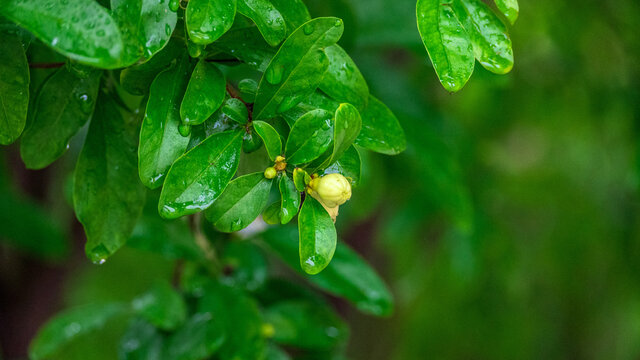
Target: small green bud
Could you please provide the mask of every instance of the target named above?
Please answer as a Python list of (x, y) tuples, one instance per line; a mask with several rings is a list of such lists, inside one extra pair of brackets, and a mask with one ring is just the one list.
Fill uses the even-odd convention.
[(270, 179), (272, 179), (276, 177), (277, 175), (277, 170), (273, 167), (268, 167), (264, 172), (264, 174), (265, 178)]
[(341, 205), (350, 199), (352, 194), (350, 182), (342, 174), (329, 174), (322, 177), (314, 177), (310, 182), (308, 186), (308, 193), (329, 208), (333, 208)]

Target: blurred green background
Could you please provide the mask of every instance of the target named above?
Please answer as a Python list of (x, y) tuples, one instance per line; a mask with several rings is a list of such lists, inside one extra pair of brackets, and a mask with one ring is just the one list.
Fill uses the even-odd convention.
[[(640, 359), (640, 228), (638, 182), (640, 123), (640, 3), (636, 0), (566, 1), (544, 0), (520, 1), (521, 17), (511, 31), (517, 63), (511, 75), (493, 76), (478, 65), (474, 76), (462, 92), (450, 95), (440, 87), (415, 26), (415, 0), (306, 0), (313, 16), (336, 15), (346, 20), (344, 44), (368, 80), (373, 94), (383, 100), (398, 116), (408, 136), (408, 150), (397, 158), (371, 155), (366, 158), (362, 185), (341, 213), (339, 234), (377, 268), (393, 289), (397, 304), (395, 315), (387, 320), (367, 317), (338, 301), (335, 305), (352, 326), (349, 357), (357, 359)], [(83, 259), (81, 242), (68, 248), (65, 238), (82, 236), (78, 226), (60, 228), (56, 223), (68, 223), (73, 216), (63, 195), (68, 183), (51, 180), (64, 177), (74, 163), (72, 154), (48, 171), (25, 171), (13, 147), (2, 152), (13, 182), (29, 198), (44, 205), (31, 210), (32, 219), (55, 239), (48, 245), (61, 254), (61, 261), (39, 260), (33, 255), (47, 244), (31, 243), (31, 252), (0, 244), (0, 336), (7, 359), (20, 358), (36, 329), (54, 310), (99, 298), (130, 298), (158, 277), (171, 278), (171, 262), (128, 248), (100, 268)], [(12, 217), (0, 216), (0, 227), (31, 230), (35, 225), (16, 223)], [(11, 210), (15, 195), (6, 192), (0, 206)]]

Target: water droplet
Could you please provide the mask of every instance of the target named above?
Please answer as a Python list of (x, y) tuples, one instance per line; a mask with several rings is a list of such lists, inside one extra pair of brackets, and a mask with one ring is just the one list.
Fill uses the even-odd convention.
[(165, 34), (168, 36), (170, 36), (172, 32), (172, 30), (170, 24), (166, 24), (165, 27)]
[(87, 254), (91, 261), (95, 264), (101, 265), (105, 263), (106, 262), (106, 258), (111, 255), (111, 254), (106, 247), (102, 244), (101, 244), (88, 251)]
[(266, 77), (267, 82), (273, 85), (275, 85), (279, 84), (282, 80), (283, 75), (284, 71), (284, 67), (281, 65), (271, 65), (267, 70), (265, 75)]
[(59, 38), (58, 37), (54, 37), (51, 42), (51, 46), (56, 46), (58, 44), (59, 40)]
[(303, 31), (305, 35), (310, 35), (314, 32), (315, 28), (313, 24), (312, 23), (308, 23), (303, 27)]
[(337, 27), (343, 26), (342, 25), (343, 23), (341, 19), (337, 19), (335, 22), (334, 26)]
[(178, 127), (179, 132), (183, 137), (187, 137), (190, 135), (191, 131), (191, 125), (184, 124), (180, 124), (179, 129)]
[(176, 12), (179, 8), (180, 4), (180, 0), (170, 0), (169, 5), (170, 10), (174, 12)]

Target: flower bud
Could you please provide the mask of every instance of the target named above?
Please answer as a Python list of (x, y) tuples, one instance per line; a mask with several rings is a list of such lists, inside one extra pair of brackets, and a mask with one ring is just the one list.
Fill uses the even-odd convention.
[(264, 177), (268, 179), (272, 179), (276, 177), (277, 176), (277, 172), (275, 168), (273, 167), (268, 167), (264, 172)]
[(342, 174), (329, 174), (322, 177), (314, 177), (309, 184), (309, 194), (329, 208), (333, 208), (344, 204), (352, 195), (350, 182)]

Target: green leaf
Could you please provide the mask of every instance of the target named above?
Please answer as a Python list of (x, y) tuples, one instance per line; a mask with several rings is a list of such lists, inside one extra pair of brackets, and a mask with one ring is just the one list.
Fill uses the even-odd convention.
[(101, 72), (92, 72), (87, 78), (80, 78), (65, 68), (62, 68), (49, 78), (43, 86), (36, 101), (35, 110), (32, 122), (23, 134), (20, 145), (21, 156), (27, 168), (32, 169), (40, 169), (46, 167), (65, 153), (68, 147), (69, 141), (89, 119), (93, 114)]
[(206, 212), (206, 218), (219, 230), (223, 232), (234, 232), (245, 228), (259, 216), (266, 206), (272, 181), (272, 179), (266, 179), (263, 173), (261, 172), (239, 177), (230, 182), (228, 186), (220, 196)]
[(361, 117), (357, 109), (352, 104), (344, 103), (337, 108), (334, 119), (333, 152), (328, 164), (332, 164), (340, 158), (349, 147), (353, 144), (361, 129), (362, 125)]
[(198, 312), (191, 317), (184, 326), (179, 329), (168, 339), (167, 346), (167, 359), (178, 360), (199, 360), (208, 358), (221, 348), (225, 341), (226, 333), (217, 312)]
[(276, 130), (269, 124), (265, 122), (261, 121), (253, 121), (253, 128), (257, 134), (261, 137), (265, 145), (265, 147), (269, 156), (272, 161), (275, 161), (276, 157), (282, 155), (282, 142), (280, 136)]
[(132, 305), (134, 311), (155, 326), (164, 330), (172, 330), (183, 323), (186, 319), (187, 311), (186, 305), (181, 295), (174, 290), (166, 281), (157, 281), (148, 292), (134, 299)]
[(275, 225), (280, 224), (281, 201), (276, 201), (267, 207), (264, 211), (262, 215), (263, 220), (269, 225)]
[(106, 9), (93, 0), (83, 0), (49, 1), (44, 3), (40, 0), (4, 0), (0, 9), (0, 14), (28, 30), (39, 39), (67, 57), (82, 63), (102, 68), (111, 69), (122, 66), (123, 42), (120, 31), (115, 22)]
[(76, 215), (79, 221), (83, 224), (87, 238), (85, 249), (90, 260), (96, 263), (102, 263), (123, 245), (131, 234), (144, 206), (145, 190), (136, 177), (136, 157), (137, 125), (132, 118), (126, 120), (122, 117), (113, 101), (106, 95), (101, 95), (82, 150), (78, 159), (75, 171), (73, 196)]
[(287, 111), (314, 92), (324, 75), (329, 65), (329, 61), (323, 49), (336, 43), (340, 38), (344, 29), (343, 23), (339, 18), (317, 18), (306, 23), (291, 34), (283, 44), (278, 52), (273, 58), (260, 82), (254, 108), (254, 119), (263, 119), (272, 117), (279, 113)]
[(164, 342), (164, 338), (160, 332), (156, 327), (142, 319), (134, 319), (130, 324), (123, 336), (118, 347), (118, 359), (123, 360), (151, 360), (162, 359)]
[(302, 0), (270, 0), (274, 7), (280, 12), (284, 19), (287, 27), (287, 33), (290, 34), (296, 29), (306, 22), (312, 19), (307, 8)]
[(296, 165), (306, 163), (315, 159), (321, 155), (330, 147), (333, 137), (333, 114), (324, 110), (319, 109), (311, 111), (300, 118), (296, 121), (292, 128), (286, 143), (285, 150), (286, 158), (288, 163)]
[(299, 192), (303, 192), (305, 190), (307, 182), (306, 181), (306, 180), (311, 178), (310, 177), (306, 171), (300, 168), (295, 168), (292, 175), (294, 183), (296, 188)]
[(441, 83), (446, 90), (453, 92), (459, 91), (468, 81), (474, 70), (474, 51), (469, 35), (462, 26), (453, 9), (454, 0), (417, 0), (417, 21), (420, 34)]
[(20, 36), (6, 33), (0, 33), (0, 102), (2, 111), (0, 111), (0, 145), (7, 145), (13, 143), (22, 133), (26, 123), (29, 100), (29, 87), (30, 77), (27, 59), (23, 45)]
[(335, 227), (330, 215), (320, 203), (311, 196), (307, 196), (300, 211), (298, 218), (299, 236), (300, 265), (305, 272), (312, 275), (320, 273), (330, 262), (334, 254), (336, 248), (337, 236)]
[(265, 342), (260, 331), (262, 323), (262, 319), (255, 301), (234, 288), (216, 283), (209, 283), (204, 289), (204, 293), (197, 305), (198, 312), (211, 314), (220, 321), (227, 335), (226, 340), (218, 352), (218, 359), (223, 360), (250, 360), (261, 359), (265, 350)]
[(180, 109), (180, 114), (183, 124), (192, 125), (199, 125), (209, 118), (222, 104), (226, 93), (226, 81), (224, 76), (215, 64), (209, 63), (202, 58), (197, 64), (194, 69), (185, 92)]
[(291, 357), (283, 350), (275, 345), (274, 345), (270, 343), (267, 348), (266, 351), (265, 356), (265, 360), (291, 360)]
[(139, 220), (134, 229), (131, 237), (127, 242), (127, 246), (146, 251), (158, 253), (171, 260), (179, 259), (194, 260), (199, 260), (203, 258), (202, 252), (197, 245), (188, 225), (180, 220), (170, 221), (158, 217), (154, 207), (154, 212), (153, 216), (145, 215)]
[(223, 267), (232, 270), (228, 273), (224, 273), (220, 278), (220, 282), (229, 286), (244, 289), (248, 291), (254, 291), (261, 287), (266, 281), (268, 273), (268, 268), (267, 261), (261, 249), (254, 244), (248, 241), (231, 241), (225, 246), (221, 262)]
[(472, 42), (475, 57), (485, 69), (497, 74), (505, 74), (512, 70), (514, 60), (512, 46), (506, 27), (487, 5), (480, 0), (459, 0), (454, 3), (454, 8), (459, 19), (465, 28)]
[(324, 170), (324, 174), (338, 173), (341, 174), (350, 180), (352, 186), (356, 186), (360, 183), (361, 165), (361, 160), (360, 155), (356, 147), (352, 146), (347, 149), (347, 150), (338, 160)]
[(369, 89), (365, 79), (356, 65), (346, 51), (336, 44), (326, 48), (325, 52), (329, 60), (329, 66), (319, 87), (321, 90), (332, 98), (340, 102), (347, 102), (353, 104), (360, 110), (364, 109), (368, 101), (369, 95)]
[(519, 7), (518, 0), (494, 0), (497, 7), (504, 15), (509, 21), (513, 25), (516, 21), (519, 15)]
[(367, 106), (362, 113), (362, 128), (355, 142), (358, 145), (370, 150), (380, 153), (390, 155), (396, 155), (402, 152), (406, 149), (406, 140), (404, 132), (397, 118), (386, 105), (371, 95)]
[(293, 180), (288, 177), (286, 173), (283, 173), (279, 182), (279, 188), (281, 196), (281, 204), (279, 217), (281, 224), (288, 224), (298, 212), (300, 207), (301, 199), (300, 191), (297, 190)]
[(160, 73), (152, 83), (146, 109), (145, 115), (140, 132), (139, 161), (139, 176), (145, 186), (154, 189), (161, 186), (168, 171), (175, 160), (184, 153), (189, 143), (189, 137), (182, 136), (179, 132), (180, 120), (179, 107), (187, 85), (190, 67), (188, 60), (182, 56), (173, 67)]
[(261, 72), (264, 72), (275, 53), (275, 49), (268, 45), (254, 26), (250, 28), (245, 28), (233, 29), (228, 32), (211, 46), (221, 50), (227, 54), (245, 63), (251, 67)]
[[(370, 266), (355, 252), (342, 242), (338, 243), (332, 262), (321, 273), (314, 276), (307, 277), (308, 280), (326, 291), (338, 296), (345, 298), (351, 302), (361, 311), (365, 313), (380, 316), (389, 316), (393, 310), (393, 298), (385, 284)], [(299, 265), (298, 248), (295, 240), (298, 236), (296, 229), (291, 227), (272, 228), (263, 234), (266, 244), (280, 256), (294, 270), (300, 271)]]
[(161, 50), (169, 41), (176, 26), (177, 19), (177, 15), (174, 11), (169, 11), (168, 4), (163, 1), (151, 0), (111, 0), (111, 12), (120, 29), (124, 46), (121, 66), (126, 66), (134, 63), (140, 59), (148, 59)]
[(1, 201), (0, 205), (0, 241), (5, 241), (14, 247), (18, 249), (40, 257), (52, 259), (62, 259), (69, 253), (70, 244), (64, 233), (60, 223), (55, 221), (53, 215), (36, 203), (21, 196), (13, 189), (1, 189), (0, 194)]
[(185, 21), (188, 34), (191, 41), (197, 44), (206, 45), (214, 42), (230, 29), (233, 24), (236, 13), (236, 0), (192, 0), (188, 2), (185, 14)]
[(223, 114), (224, 114), (232, 120), (238, 123), (243, 125), (247, 123), (249, 114), (247, 107), (240, 99), (232, 98), (228, 98), (225, 102), (221, 110)]
[(67, 310), (58, 314), (47, 322), (38, 332), (35, 338), (31, 343), (29, 349), (29, 358), (33, 360), (49, 360), (53, 358), (66, 358), (60, 355), (76, 341), (81, 338), (96, 332), (102, 329), (109, 324), (116, 320), (120, 320), (123, 316), (128, 314), (129, 308), (125, 304), (115, 303), (104, 303), (84, 306)]
[(316, 91), (293, 108), (281, 114), (280, 114), (285, 120), (290, 127), (292, 127), (298, 119), (308, 112), (313, 110), (320, 109), (325, 110), (333, 114), (335, 113), (340, 104), (340, 103), (330, 98), (320, 91)]
[(262, 35), (269, 45), (276, 46), (286, 37), (286, 28), (285, 21), (280, 12), (267, 0), (237, 0), (237, 11), (242, 14), (253, 20)]
[(212, 135), (197, 146), (182, 156), (174, 163), (169, 172), (161, 193), (158, 207), (161, 215), (166, 218), (174, 218), (198, 212), (208, 208), (223, 191), (237, 170), (241, 147), (242, 131), (227, 131)]
[(145, 63), (136, 65), (123, 69), (120, 74), (120, 82), (123, 88), (128, 92), (135, 95), (143, 95), (149, 93), (150, 87), (153, 81), (159, 73), (169, 67), (172, 61), (179, 57), (181, 53), (183, 53), (185, 49), (183, 41), (177, 38), (172, 38), (164, 48)]
[(279, 344), (297, 348), (319, 350), (330, 350), (347, 341), (348, 335), (348, 329), (346, 324), (326, 305), (297, 300), (280, 302), (266, 309), (264, 313), (265, 321), (273, 326), (275, 330), (273, 341)]

